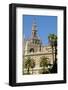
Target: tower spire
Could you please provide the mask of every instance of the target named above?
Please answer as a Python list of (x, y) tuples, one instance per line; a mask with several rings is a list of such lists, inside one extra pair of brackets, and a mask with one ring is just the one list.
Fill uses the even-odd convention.
[(32, 37), (36, 37), (37, 35), (37, 27), (35, 17), (32, 24)]
[(37, 30), (36, 19), (34, 18), (32, 25), (32, 30)]

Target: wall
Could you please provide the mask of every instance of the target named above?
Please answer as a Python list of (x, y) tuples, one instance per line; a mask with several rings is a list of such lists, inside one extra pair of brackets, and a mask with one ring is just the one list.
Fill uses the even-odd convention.
[[(59, 90), (57, 89), (61, 90), (59, 89), (64, 90), (64, 89), (67, 90), (68, 88), (68, 82), (67, 84), (63, 84), (51, 85), (34, 86), (21, 87), (17, 87), (11, 88), (13, 87), (8, 86), (8, 79), (9, 75), (8, 77), (9, 65), (8, 67), (9, 63), (9, 56), (8, 58), (9, 54), (9, 41), (8, 43), (9, 39), (9, 11), (8, 13), (9, 10), (8, 5), (9, 7), (9, 3), (29, 3), (36, 4), (51, 5), (58, 5), (63, 6), (64, 5), (68, 7), (68, 0), (0, 0), (0, 90), (16, 90), (14, 89), (19, 90), (28, 90), (26, 89), (31, 90), (36, 90), (34, 89), (42, 90), (40, 89), (45, 90), (46, 89), (47, 90), (51, 90), (49, 89), (54, 90)], [(67, 11), (67, 16), (68, 14), (68, 9)], [(68, 17), (67, 20), (68, 22)], [(67, 49), (68, 51), (68, 48)], [(68, 66), (67, 67), (68, 69)]]

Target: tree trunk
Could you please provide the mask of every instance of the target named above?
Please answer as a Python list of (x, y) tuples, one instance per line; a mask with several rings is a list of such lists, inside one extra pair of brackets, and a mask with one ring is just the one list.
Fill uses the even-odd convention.
[(55, 71), (57, 74), (57, 46), (55, 46)]
[(45, 74), (45, 67), (43, 67), (43, 74)]
[(54, 57), (53, 48), (53, 44), (52, 47), (52, 51), (53, 63), (54, 65)]
[(29, 75), (29, 69), (28, 67), (27, 72)]

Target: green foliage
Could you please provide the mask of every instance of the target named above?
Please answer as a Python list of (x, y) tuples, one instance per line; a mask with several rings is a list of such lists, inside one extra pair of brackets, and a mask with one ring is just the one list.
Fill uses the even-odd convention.
[[(53, 66), (51, 70), (49, 71), (52, 73), (57, 73), (57, 57), (56, 59), (57, 51), (57, 36), (54, 34), (50, 34), (48, 37), (51, 47), (52, 45), (52, 49), (53, 61)], [(54, 62), (54, 58), (53, 47), (55, 47), (55, 60)]]
[(41, 56), (40, 67), (42, 67), (42, 69), (41, 73), (44, 74), (48, 73), (48, 71), (44, 68), (48, 66), (48, 59), (47, 61), (48, 57), (47, 59), (44, 55), (42, 58)]
[(47, 67), (48, 65), (48, 60), (47, 62), (48, 57), (47, 59), (44, 55), (43, 57), (41, 57), (40, 67)]
[(55, 46), (57, 43), (57, 36), (54, 34), (49, 34), (48, 38), (50, 43), (50, 45)]
[(34, 68), (35, 66), (35, 64), (34, 59), (33, 59), (29, 57), (25, 60), (25, 65), (24, 65), (27, 70), (28, 75), (29, 74), (30, 68)]

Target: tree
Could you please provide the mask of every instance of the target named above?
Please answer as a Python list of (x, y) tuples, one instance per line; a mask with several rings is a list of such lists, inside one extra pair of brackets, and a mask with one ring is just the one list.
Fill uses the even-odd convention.
[[(52, 54), (53, 58), (53, 66), (51, 70), (49, 71), (52, 73), (56, 73), (57, 71), (57, 56), (56, 58), (57, 54), (57, 36), (54, 34), (50, 34), (48, 37), (50, 44), (52, 48)], [(54, 54), (55, 53), (55, 61), (54, 58)], [(55, 51), (54, 53), (53, 51)]]
[(51, 45), (52, 51), (53, 61), (53, 65), (54, 63), (54, 49), (55, 51), (55, 60), (56, 60), (57, 48), (57, 36), (54, 34), (50, 34), (48, 37), (50, 45)]
[(25, 67), (27, 70), (27, 74), (30, 74), (30, 68), (32, 68), (32, 75), (33, 73), (33, 69), (35, 66), (35, 64), (34, 60), (29, 57), (28, 57), (25, 62)]
[(44, 75), (46, 72), (45, 67), (49, 66), (48, 65), (48, 60), (47, 62), (48, 57), (47, 59), (45, 56), (41, 57), (40, 66), (41, 67), (43, 67), (42, 72)]
[(35, 64), (34, 59), (31, 59), (31, 63), (32, 73), (33, 75), (33, 69), (35, 66)]

